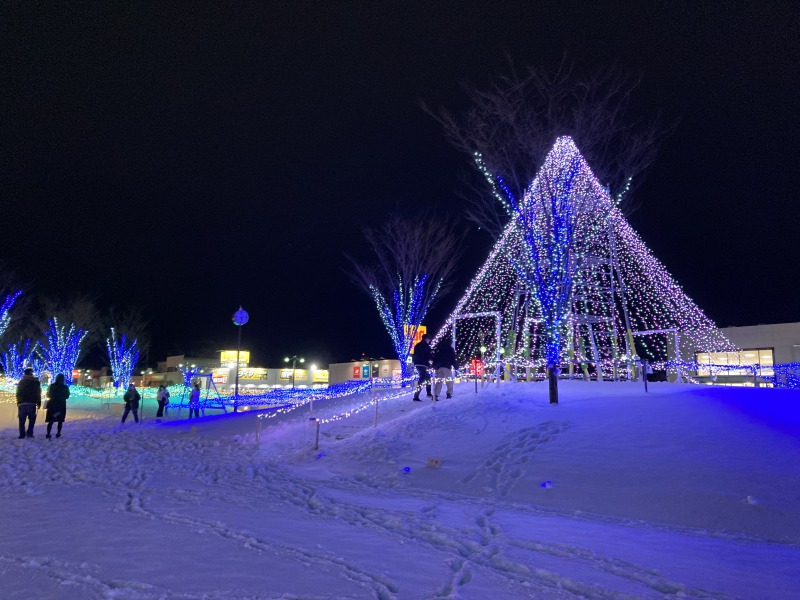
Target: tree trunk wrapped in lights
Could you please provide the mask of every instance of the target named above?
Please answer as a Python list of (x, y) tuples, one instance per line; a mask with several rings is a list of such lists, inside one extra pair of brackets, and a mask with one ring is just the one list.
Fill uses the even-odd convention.
[(25, 368), (33, 367), (35, 353), (37, 345), (36, 341), (31, 348), (31, 340), (26, 340), (22, 349), (22, 342), (12, 344), (8, 344), (8, 351), (0, 354), (0, 361), (2, 364), (4, 372), (8, 378), (16, 380), (21, 379)]
[(46, 342), (40, 346), (39, 353), (50, 373), (51, 381), (60, 373), (64, 375), (67, 384), (72, 385), (72, 374), (80, 354), (80, 344), (86, 336), (87, 332), (78, 328), (72, 323), (69, 328), (65, 326), (59, 326), (57, 318), (55, 317), (48, 322), (50, 327), (45, 333)]
[(407, 361), (412, 349), (412, 345), (420, 325), (430, 309), (449, 286), (448, 279), (455, 267), (458, 240), (446, 223), (431, 217), (416, 219), (404, 219), (394, 214), (379, 228), (365, 230), (365, 237), (372, 251), (371, 259), (364, 263), (351, 259), (352, 267), (350, 274), (355, 283), (373, 299), (385, 328), (390, 335), (395, 353), (400, 362), (404, 379), (410, 376), (411, 371)]
[(106, 340), (106, 344), (113, 377), (114, 386), (119, 390), (125, 390), (130, 382), (134, 368), (139, 359), (139, 352), (136, 338), (129, 344), (124, 333), (118, 341), (115, 330), (112, 326), (111, 331), (111, 338)]

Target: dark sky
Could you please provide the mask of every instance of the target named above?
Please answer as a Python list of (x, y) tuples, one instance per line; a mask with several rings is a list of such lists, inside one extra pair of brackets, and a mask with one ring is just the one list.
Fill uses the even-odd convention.
[[(229, 318), (241, 302), (251, 315), (242, 341), (257, 363), (275, 366), (283, 354), (298, 353), (320, 362), (390, 354), (390, 345), (371, 302), (344, 278), (345, 253), (364, 256), (362, 227), (378, 224), (392, 210), (430, 207), (442, 214), (459, 215), (460, 174), (469, 162), (446, 143), (439, 125), (419, 108), (419, 100), (457, 110), (466, 104), (462, 83), (482, 84), (506, 68), (508, 55), (518, 66), (555, 64), (566, 52), (584, 72), (614, 63), (645, 77), (633, 110), (681, 119), (677, 131), (665, 141), (637, 196), (643, 207), (631, 217), (635, 228), (699, 305), (722, 326), (800, 320), (798, 297), (800, 153), (800, 26), (795, 2), (632, 2), (628, 4), (597, 2), (300, 2), (173, 3), (100, 3), (94, 8), (48, 3), (4, 3), (0, 11), (0, 188), (3, 224), (0, 258), (32, 284), (29, 294), (61, 295), (75, 291), (95, 294), (101, 306), (136, 304), (152, 318), (152, 362), (172, 351), (193, 352), (235, 346), (235, 329)], [(459, 278), (463, 287), (483, 261), (490, 241), (474, 230), (469, 236)], [(426, 321), (436, 329), (457, 298), (446, 297)]]

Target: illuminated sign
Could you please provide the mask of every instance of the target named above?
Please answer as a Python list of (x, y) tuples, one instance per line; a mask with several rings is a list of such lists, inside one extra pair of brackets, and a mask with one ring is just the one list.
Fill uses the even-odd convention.
[(212, 369), (212, 379), (215, 384), (226, 384), (228, 381), (229, 373), (229, 369), (225, 368), (219, 369)]
[(75, 368), (72, 372), (72, 379), (75, 380), (79, 379), (81, 374), (80, 370), (76, 369)]
[[(225, 351), (221, 351), (220, 356), (220, 361), (222, 366), (227, 366), (232, 362), (235, 367), (236, 362), (237, 350), (227, 350)], [(249, 351), (239, 351), (239, 365), (240, 367), (249, 365), (250, 357)]]
[(361, 367), (359, 366), (353, 366), (353, 379), (357, 379), (361, 378)]
[(368, 365), (363, 365), (362, 368), (362, 373), (361, 377), (365, 379), (370, 378), (370, 366)]
[(313, 376), (313, 383), (328, 383), (329, 379), (329, 370), (315, 370)]
[[(423, 325), (419, 325), (416, 330), (416, 333), (413, 339), (411, 346), (411, 354), (413, 354), (414, 346), (421, 341), (423, 337), (427, 332), (427, 328)], [(412, 328), (409, 324), (404, 324), (404, 332), (405, 336), (408, 336)]]
[(279, 379), (284, 380), (291, 380), (292, 376), (292, 369), (281, 369), (279, 375)]
[(239, 371), (239, 379), (250, 380), (266, 380), (268, 372), (267, 369), (261, 368), (241, 368)]

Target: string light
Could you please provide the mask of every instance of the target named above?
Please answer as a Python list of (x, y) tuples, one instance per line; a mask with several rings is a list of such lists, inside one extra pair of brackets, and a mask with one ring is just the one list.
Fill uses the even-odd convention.
[(86, 331), (76, 328), (74, 324), (70, 324), (69, 330), (64, 326), (59, 326), (57, 318), (49, 320), (50, 329), (45, 332), (46, 343), (39, 346), (38, 352), (45, 364), (53, 380), (58, 373), (63, 374), (68, 385), (72, 385), (72, 373), (80, 355), (80, 344), (87, 334)]
[(8, 326), (11, 318), (10, 313), (11, 309), (19, 296), (23, 293), (21, 290), (6, 296), (0, 308), (0, 336), (1, 338)]
[[(501, 344), (506, 356), (500, 363), (527, 367), (556, 366), (565, 362), (585, 368), (590, 364), (621, 378), (639, 354), (652, 361), (689, 355), (694, 351), (735, 351), (735, 347), (685, 293), (632, 228), (617, 206), (621, 195), (614, 200), (598, 182), (570, 137), (559, 137), (520, 202), (489, 172), (480, 154), (475, 154), (476, 164), (492, 186), (494, 196), (512, 211), (510, 220), (484, 263), (434, 340), (436, 345), (462, 313), (501, 312)], [(466, 364), (485, 344), (491, 356), (498, 353), (490, 318), (458, 319), (456, 347), (459, 363)], [(630, 188), (629, 180), (622, 194)]]
[(107, 350), (111, 367), (114, 386), (119, 389), (126, 389), (130, 382), (134, 368), (139, 359), (139, 351), (137, 347), (137, 338), (129, 344), (124, 333), (118, 341), (116, 338), (115, 329), (111, 327), (111, 338), (107, 340)]
[[(33, 359), (37, 345), (36, 341), (31, 348), (31, 340), (26, 340), (24, 348), (21, 347), (22, 342), (19, 342), (21, 350), (18, 348), (16, 343), (8, 345), (8, 351), (0, 354), (0, 362), (7, 377), (14, 380), (21, 380), (25, 368), (32, 367)], [(38, 375), (35, 370), (35, 375)]]

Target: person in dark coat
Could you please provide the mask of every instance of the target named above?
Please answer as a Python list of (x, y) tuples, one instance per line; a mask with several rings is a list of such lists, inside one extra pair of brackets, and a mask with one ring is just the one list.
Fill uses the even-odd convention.
[(124, 395), (125, 407), (121, 422), (124, 423), (129, 413), (132, 411), (136, 423), (139, 423), (138, 412), (140, 396), (133, 383), (130, 383), (128, 389)]
[(420, 401), (419, 395), (424, 382), (426, 385), (426, 391), (427, 397), (432, 397), (431, 390), (431, 377), (428, 369), (431, 363), (431, 356), (430, 337), (425, 334), (422, 339), (414, 348), (413, 359), (413, 363), (418, 372), (419, 376), (417, 388), (413, 398), (414, 401)]
[(455, 368), (456, 360), (455, 351), (449, 339), (444, 339), (437, 347), (433, 363), (436, 379), (434, 391), (434, 401), (438, 401), (443, 381), (446, 383), (446, 399), (452, 398), (453, 388), (453, 369)]
[(65, 378), (63, 374), (58, 374), (53, 384), (49, 386), (47, 393), (48, 400), (45, 419), (47, 423), (47, 428), (46, 439), (52, 439), (51, 434), (53, 422), (57, 422), (57, 429), (56, 438), (60, 438), (63, 424), (65, 420), (66, 412), (66, 401), (70, 394), (69, 388), (65, 383)]
[(159, 386), (156, 397), (158, 404), (158, 408), (157, 412), (156, 417), (159, 418), (163, 417), (165, 408), (169, 402), (169, 392), (163, 384)]
[[(37, 415), (37, 411), (41, 406), (42, 401), (41, 394), (41, 385), (39, 380), (35, 377), (31, 368), (26, 368), (23, 373), (23, 378), (18, 382), (16, 393), (16, 397), (18, 408), (19, 430), (19, 439), (32, 438), (34, 437), (33, 431)], [(26, 420), (28, 421), (27, 430), (25, 426)]]

